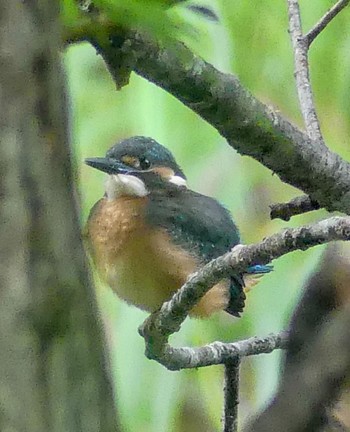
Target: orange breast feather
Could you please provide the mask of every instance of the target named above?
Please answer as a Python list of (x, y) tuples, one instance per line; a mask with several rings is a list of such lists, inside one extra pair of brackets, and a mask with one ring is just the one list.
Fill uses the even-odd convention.
[[(104, 198), (98, 202), (92, 211), (88, 221), (87, 230), (90, 251), (94, 262), (102, 278), (123, 300), (140, 308), (151, 312), (157, 310), (163, 302), (170, 299), (173, 293), (183, 285), (190, 274), (200, 267), (199, 261), (189, 252), (172, 243), (169, 235), (162, 229), (146, 226), (144, 222), (144, 215), (147, 198), (122, 197), (110, 202)], [(226, 281), (214, 286), (193, 310), (191, 315), (202, 317), (224, 308), (227, 304), (228, 282)]]

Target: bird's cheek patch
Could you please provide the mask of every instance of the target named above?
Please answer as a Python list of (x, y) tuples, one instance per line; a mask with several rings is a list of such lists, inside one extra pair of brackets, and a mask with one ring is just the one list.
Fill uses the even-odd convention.
[(163, 167), (157, 167), (151, 170), (161, 176), (165, 180), (178, 186), (183, 186), (187, 187), (187, 185), (186, 180), (179, 176), (176, 176), (174, 172), (171, 168)]
[(187, 187), (187, 183), (186, 180), (179, 176), (172, 175), (168, 180), (170, 182), (178, 186), (182, 186)]

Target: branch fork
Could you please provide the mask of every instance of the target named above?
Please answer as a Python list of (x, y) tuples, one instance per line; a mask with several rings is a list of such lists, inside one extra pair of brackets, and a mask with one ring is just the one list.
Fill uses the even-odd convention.
[(266, 264), (287, 253), (297, 250), (305, 250), (311, 247), (335, 240), (350, 240), (350, 217), (333, 217), (317, 223), (296, 228), (287, 228), (276, 234), (266, 238), (259, 243), (245, 246), (240, 245), (224, 255), (210, 262), (191, 276), (182, 288), (174, 294), (171, 300), (163, 304), (160, 310), (148, 317), (140, 329), (140, 333), (145, 339), (147, 357), (155, 360), (172, 370), (184, 368), (206, 366), (210, 364), (222, 364), (229, 360), (231, 355), (235, 358), (236, 354), (235, 347), (231, 344), (225, 344), (218, 342), (199, 348), (173, 348), (168, 343), (170, 335), (180, 330), (182, 324), (189, 312), (205, 294), (212, 287), (223, 278), (236, 273), (242, 273), (247, 268), (256, 264)]

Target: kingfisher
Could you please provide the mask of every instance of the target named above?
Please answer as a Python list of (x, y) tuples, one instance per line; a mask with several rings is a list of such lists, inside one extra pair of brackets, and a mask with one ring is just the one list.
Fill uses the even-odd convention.
[[(103, 281), (112, 288), (121, 299), (146, 311), (153, 312), (159, 309), (186, 281), (191, 274), (213, 259), (227, 252), (240, 243), (239, 231), (227, 209), (214, 199), (188, 189), (186, 176), (169, 150), (150, 137), (136, 136), (121, 141), (108, 150), (105, 157), (91, 158), (85, 160), (86, 164), (106, 173), (105, 194), (92, 208), (85, 229), (90, 255)], [(246, 297), (245, 292), (250, 286), (255, 284), (260, 276), (271, 271), (272, 267), (265, 265), (256, 265), (247, 269), (245, 273), (232, 276), (221, 281), (208, 291), (191, 311), (190, 316), (204, 318), (222, 309), (238, 318), (243, 310)]]

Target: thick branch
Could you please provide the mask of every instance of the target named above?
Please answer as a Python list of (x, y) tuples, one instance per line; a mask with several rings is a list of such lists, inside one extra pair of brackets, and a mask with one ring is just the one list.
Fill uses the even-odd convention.
[(286, 203), (280, 203), (271, 205), (270, 208), (271, 209), (270, 214), (271, 219), (275, 219), (279, 218), (286, 221), (289, 221), (291, 217), (297, 215), (316, 210), (320, 208), (319, 204), (315, 201), (314, 201), (309, 197), (304, 195), (295, 198), (290, 201)]
[(318, 271), (314, 273), (308, 282), (304, 294), (301, 299), (289, 326), (290, 336), (284, 370), (281, 379), (280, 389), (271, 405), (262, 413), (249, 430), (256, 432), (279, 430), (286, 432), (296, 432), (319, 431), (322, 426), (327, 427), (322, 431), (341, 430), (331, 428), (336, 422), (330, 409), (338, 395), (341, 386), (350, 372), (350, 353), (348, 348), (350, 341), (350, 325), (349, 280), (350, 276), (349, 263), (347, 252), (349, 245), (342, 247), (338, 244), (328, 247), (321, 261)]
[[(205, 293), (216, 283), (224, 277), (242, 272), (251, 265), (267, 263), (289, 252), (296, 250), (305, 250), (313, 246), (335, 240), (350, 240), (350, 217), (334, 217), (315, 224), (292, 229), (286, 229), (279, 233), (265, 239), (261, 242), (254, 245), (238, 246), (228, 253), (212, 261), (191, 276), (184, 286), (177, 292), (169, 302), (164, 303), (160, 310), (147, 319), (140, 330), (146, 342), (146, 354), (149, 358), (154, 359), (171, 369), (179, 369), (185, 367), (198, 367), (199, 363), (203, 365), (216, 364), (228, 359), (225, 344), (217, 343), (209, 348), (208, 352), (204, 353), (199, 349), (193, 350), (186, 348), (183, 353), (181, 348), (175, 349), (168, 345), (168, 339), (171, 334), (178, 331), (189, 312)], [(205, 355), (210, 355), (210, 362), (207, 361)]]
[(299, 100), (302, 114), (304, 119), (305, 126), (309, 137), (313, 140), (317, 140), (322, 141), (322, 137), (314, 103), (309, 73), (308, 56), (308, 44), (307, 39), (303, 38), (299, 5), (299, 0), (287, 0), (288, 4), (289, 26), (289, 30), (292, 42), (294, 53), (295, 75)]
[(310, 341), (299, 362), (289, 368), (288, 374), (283, 381), (273, 403), (246, 431), (267, 432), (272, 430), (288, 432), (305, 432), (316, 429), (307, 427), (310, 421), (319, 411), (334, 395), (334, 390), (339, 388), (345, 377), (350, 375), (350, 358), (349, 354), (350, 334), (350, 309), (349, 304), (339, 312), (323, 322), (314, 338)]
[(0, 0), (0, 22), (1, 26), (0, 49), (0, 110), (0, 362), (0, 431), (46, 432), (53, 431), (117, 432), (116, 411), (101, 325), (81, 239), (69, 141), (66, 90), (66, 80), (62, 69), (60, 51), (59, 2), (39, 1), (16, 1)]
[(222, 73), (195, 55), (181, 43), (169, 48), (161, 48), (155, 43), (142, 36), (133, 34), (117, 49), (109, 45), (97, 47), (112, 73), (117, 75), (121, 57), (127, 54), (133, 58), (133, 68), (137, 73), (171, 93), (191, 109), (211, 124), (228, 140), (229, 144), (242, 154), (252, 156), (274, 172), (284, 181), (299, 188), (329, 210), (337, 210), (350, 213), (350, 165), (328, 149), (322, 141), (312, 142), (307, 136), (278, 114), (264, 105), (243, 88), (237, 78), (232, 75)]
[(326, 12), (326, 13), (318, 22), (305, 36), (309, 47), (313, 41), (337, 15), (340, 12), (349, 4), (350, 0), (339, 0), (333, 7)]

